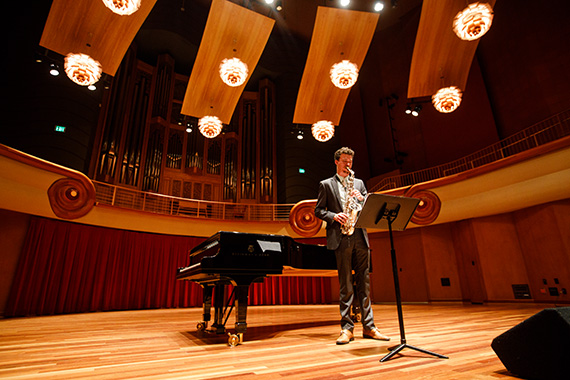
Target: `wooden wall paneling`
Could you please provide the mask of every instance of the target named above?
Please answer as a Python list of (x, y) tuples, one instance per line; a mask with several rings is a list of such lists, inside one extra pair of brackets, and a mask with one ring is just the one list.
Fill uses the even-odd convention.
[(525, 263), (522, 255), (521, 246), (512, 215), (508, 213), (481, 218), (472, 219), (472, 225), (475, 236), (481, 273), (487, 296), (488, 301), (511, 301), (515, 299), (512, 285), (528, 284), (528, 278)]
[[(570, 252), (568, 248), (568, 237), (570, 229), (569, 215), (561, 216), (568, 211), (570, 201), (566, 200), (545, 205), (537, 206), (515, 212), (514, 215), (516, 227), (521, 244), (524, 259), (527, 268), (531, 291), (536, 302), (555, 302), (561, 300), (570, 301), (569, 295), (550, 296), (549, 288), (557, 288), (559, 292), (563, 288), (570, 291)], [(555, 278), (559, 280), (559, 284), (555, 284)]]
[(472, 220), (467, 220), (458, 222), (452, 224), (452, 233), (454, 249), (457, 258), (458, 270), (462, 292), (462, 297), (464, 301), (469, 301), (473, 303), (483, 303), (487, 298), (485, 288), (482, 279), (475, 235), (472, 226)]
[(369, 231), (369, 237), (371, 252), (372, 272), (370, 276), (371, 284), (371, 297), (374, 302), (392, 302), (396, 300), (395, 295), (390, 254), (390, 243), (388, 234), (382, 232), (370, 233)]
[(566, 256), (570, 255), (570, 199), (554, 202), (551, 207), (552, 207), (553, 213), (557, 224), (561, 239), (561, 250)]
[(456, 301), (462, 299), (461, 287), (459, 277), (457, 258), (454, 250), (451, 227), (448, 223), (441, 225), (429, 226), (418, 229), (421, 235), (423, 249), (425, 261), (426, 278), (428, 289), (429, 301)]
[[(406, 231), (394, 231), (393, 235), (402, 301), (409, 302), (425, 302), (429, 301), (423, 249), (419, 231), (408, 230)], [(372, 255), (372, 265), (371, 286), (373, 290), (373, 302), (395, 301), (395, 295), (389, 237), (389, 233), (375, 233), (370, 236)]]
[(412, 302), (425, 302), (429, 301), (428, 292), (428, 287), (424, 254), (421, 236), (419, 231), (408, 230), (402, 232), (394, 231), (394, 242), (399, 272), (399, 276), (402, 298), (403, 301)]

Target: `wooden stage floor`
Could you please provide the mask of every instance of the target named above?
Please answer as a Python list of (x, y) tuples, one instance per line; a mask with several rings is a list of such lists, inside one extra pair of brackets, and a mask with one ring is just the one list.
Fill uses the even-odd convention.
[[(339, 347), (334, 343), (340, 331), (338, 324), (338, 309), (336, 305), (258, 306), (248, 307), (248, 327), (243, 344), (236, 347), (228, 347), (228, 337), (196, 332), (196, 325), (201, 319), (201, 308), (127, 311), (6, 319), (0, 319), (0, 378), (21, 379), (223, 379), (379, 379), (512, 379), (517, 378), (506, 370), (490, 346), (493, 338), (550, 305), (511, 304), (468, 305), (458, 304), (404, 304), (403, 309), (406, 339), (408, 344), (447, 356), (450, 359), (442, 359), (407, 348), (386, 362), (378, 361), (388, 353), (387, 348), (401, 343), (396, 304), (374, 305), (375, 321), (380, 330), (393, 338), (389, 343), (362, 338), (362, 329), (360, 325), (355, 329), (355, 341)], [(233, 329), (234, 317), (233, 313), (227, 324)]]

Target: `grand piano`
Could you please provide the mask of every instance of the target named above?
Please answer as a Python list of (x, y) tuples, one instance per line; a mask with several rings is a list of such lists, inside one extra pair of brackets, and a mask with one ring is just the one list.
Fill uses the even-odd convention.
[[(324, 246), (299, 243), (287, 236), (266, 234), (243, 233), (220, 231), (215, 234), (191, 250), (189, 254), (190, 264), (186, 267), (178, 268), (176, 276), (177, 280), (189, 280), (200, 284), (203, 289), (203, 320), (197, 324), (197, 330), (220, 334), (226, 334), (225, 324), (235, 306), (235, 333), (229, 333), (228, 345), (235, 346), (242, 343), (247, 326), (246, 322), (249, 290), (249, 285), (256, 282), (262, 282), (266, 276), (337, 276), (335, 254)], [(208, 327), (211, 316), (212, 299), (215, 312), (213, 324)], [(225, 299), (227, 285), (233, 285), (231, 294)]]

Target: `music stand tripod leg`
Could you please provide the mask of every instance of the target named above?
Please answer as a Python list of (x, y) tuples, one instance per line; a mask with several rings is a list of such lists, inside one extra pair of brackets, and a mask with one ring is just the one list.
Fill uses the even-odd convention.
[(393, 240), (392, 227), (392, 222), (397, 216), (397, 210), (391, 213), (389, 211), (384, 214), (387, 218), (388, 222), (390, 242), (391, 246), (391, 252), (392, 266), (396, 296), (397, 308), (400, 332), (401, 342), (399, 345), (389, 348), (390, 352), (382, 358), (381, 357), (380, 362), (386, 361), (405, 348), (409, 348), (424, 353), (438, 357), (447, 359), (449, 357), (439, 354), (407, 344), (406, 342), (402, 307), (398, 273), (397, 262)]

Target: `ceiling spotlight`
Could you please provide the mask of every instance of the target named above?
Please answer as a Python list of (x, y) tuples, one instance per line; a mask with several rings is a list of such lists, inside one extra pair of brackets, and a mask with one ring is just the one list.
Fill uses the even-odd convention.
[(282, 1), (280, 0), (278, 0), (276, 3), (275, 9), (278, 11), (281, 11), (283, 9), (282, 5)]
[(453, 30), (459, 38), (470, 41), (477, 39), (484, 35), (490, 28), (493, 20), (493, 10), (489, 4), (476, 2), (471, 4), (456, 15), (453, 21)]
[(344, 60), (340, 62), (335, 64), (331, 68), (330, 73), (330, 77), (333, 84), (337, 87), (343, 89), (347, 89), (353, 86), (357, 80), (358, 76), (358, 69), (357, 65), (347, 60)]
[(418, 116), (422, 108), (421, 105), (416, 105), (414, 109), (411, 112), (412, 115), (416, 117)]
[(205, 137), (209, 138), (213, 138), (219, 135), (222, 129), (222, 123), (217, 116), (206, 116), (201, 118), (198, 122), (199, 130)]
[(411, 106), (409, 105), (408, 105), (405, 111), (406, 114), (411, 114), (412, 112)]
[(87, 87), (90, 91), (94, 91), (98, 88), (93, 84), (92, 84)]
[(350, 4), (350, 0), (340, 0), (340, 4), (342, 7), (346, 7)]
[(265, 3), (268, 4), (273, 4), (274, 2), (274, 0), (265, 0)]
[(94, 84), (100, 79), (102, 72), (102, 68), (100, 63), (92, 58), (88, 55), (81, 53), (74, 54), (70, 53), (65, 57), (64, 70), (69, 78), (78, 85), (87, 86)]
[(50, 63), (50, 68), (49, 73), (53, 76), (58, 76), (60, 74), (58, 66), (56, 64), (52, 63), (51, 65)]
[(454, 86), (439, 89), (432, 97), (432, 102), (435, 108), (440, 112), (444, 113), (448, 113), (452, 112), (460, 105), (462, 97), (462, 93), (460, 89)]
[(375, 12), (379, 12), (383, 10), (384, 6), (384, 3), (380, 1), (378, 1), (374, 3), (374, 8), (373, 8)]
[(237, 87), (241, 85), (246, 81), (248, 74), (248, 66), (238, 58), (233, 58), (229, 59), (224, 59), (220, 65), (219, 69), (219, 73), (221, 78), (226, 85), (233, 87)]
[(325, 142), (332, 138), (334, 134), (334, 126), (331, 121), (322, 120), (317, 122), (312, 125), (311, 130), (313, 136), (316, 140), (321, 142)]
[(139, 9), (141, 4), (141, 0), (102, 0), (105, 6), (115, 13), (119, 15), (129, 15), (135, 12)]
[(297, 132), (297, 139), (302, 140), (304, 138), (304, 134), (302, 130), (300, 128)]

